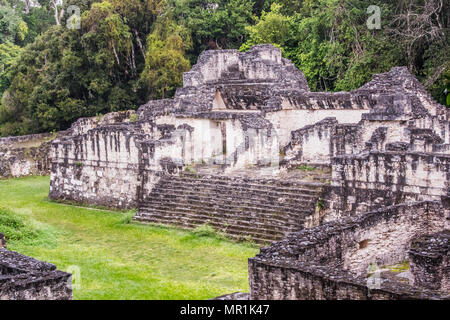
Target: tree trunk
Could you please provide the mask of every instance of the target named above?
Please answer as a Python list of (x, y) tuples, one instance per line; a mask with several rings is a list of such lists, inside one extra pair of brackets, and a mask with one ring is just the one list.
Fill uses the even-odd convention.
[(29, 14), (30, 10), (30, 5), (29, 1), (31, 0), (25, 0), (25, 13), (28, 14)]
[(138, 45), (142, 54), (145, 60), (146, 57), (145, 52), (143, 47), (142, 42), (140, 38), (137, 30), (135, 28), (134, 31)]
[(59, 26), (60, 24), (60, 16), (58, 12), (57, 1), (55, 0), (51, 0), (51, 3), (54, 10), (54, 16), (56, 24), (57, 25)]

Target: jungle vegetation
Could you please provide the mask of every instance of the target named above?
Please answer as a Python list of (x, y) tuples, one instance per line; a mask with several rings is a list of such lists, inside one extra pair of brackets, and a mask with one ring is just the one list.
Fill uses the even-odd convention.
[[(387, 71), (394, 66), (405, 65), (418, 78), (437, 101), (450, 106), (450, 2), (441, 0), (178, 0), (0, 0), (0, 136), (18, 135), (67, 129), (77, 118), (136, 108), (150, 99), (170, 98), (182, 84), (182, 73), (190, 69), (202, 51), (212, 49), (233, 49), (247, 50), (254, 44), (270, 43), (280, 47), (285, 57), (292, 60), (304, 73), (313, 91), (338, 91), (355, 89), (371, 79), (373, 74)], [(368, 9), (372, 4), (381, 8), (379, 28), (368, 28), (367, 21), (374, 15)], [(80, 9), (80, 19), (74, 20), (74, 5)], [(67, 28), (79, 22), (80, 28)]]

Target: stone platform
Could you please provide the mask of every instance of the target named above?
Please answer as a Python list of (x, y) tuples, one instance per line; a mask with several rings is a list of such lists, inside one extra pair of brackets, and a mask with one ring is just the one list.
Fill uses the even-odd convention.
[(0, 300), (72, 300), (72, 295), (71, 282), (70, 280), (71, 274), (57, 270), (55, 265), (37, 260), (12, 251), (0, 247)]
[(184, 228), (194, 228), (207, 223), (219, 231), (225, 233), (232, 238), (238, 240), (251, 240), (261, 244), (281, 239), (289, 233), (301, 230), (306, 227), (311, 225), (318, 214), (318, 203), (325, 184), (321, 182), (302, 181), (294, 178), (302, 173), (292, 173), (293, 179), (275, 179), (261, 173), (266, 178), (251, 178), (245, 175), (242, 171), (227, 175), (218, 175), (206, 174), (204, 169), (201, 173), (184, 172), (179, 175), (168, 175), (161, 178), (145, 201), (140, 206), (139, 211), (134, 220), (142, 222), (172, 225)]

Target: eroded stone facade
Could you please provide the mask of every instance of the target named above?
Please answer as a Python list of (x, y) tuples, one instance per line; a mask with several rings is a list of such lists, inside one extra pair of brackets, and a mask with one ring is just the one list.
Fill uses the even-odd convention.
[(57, 270), (55, 265), (40, 261), (0, 247), (0, 300), (72, 300), (72, 292), (71, 275)]
[(0, 178), (6, 178), (33, 175), (48, 175), (50, 172), (50, 168), (51, 160), (49, 156), (51, 147), (51, 140), (57, 136), (54, 134), (36, 134), (24, 136), (0, 138)]
[[(450, 172), (450, 133), (449, 110), (434, 101), (417, 80), (403, 67), (397, 67), (384, 74), (375, 75), (371, 81), (355, 91), (334, 93), (311, 92), (303, 74), (273, 46), (263, 45), (244, 53), (234, 50), (208, 51), (202, 54), (193, 69), (184, 75), (184, 86), (176, 91), (175, 98), (148, 102), (137, 110), (78, 120), (67, 133), (52, 142), (51, 198), (122, 208), (139, 207), (135, 220), (191, 228), (208, 223), (238, 239), (249, 236), (260, 243), (282, 239), (250, 261), (251, 298), (282, 299), (390, 299), (406, 297), (425, 298), (445, 298), (448, 274), (443, 270), (429, 291), (421, 292), (420, 279), (429, 278), (420, 259), (411, 260), (414, 284), (386, 280), (381, 289), (368, 289), (365, 274), (369, 263), (391, 264), (410, 258), (411, 242), (418, 237), (448, 231), (448, 210), (444, 201), (448, 195)], [(446, 270), (446, 259), (434, 264), (433, 268)]]
[[(424, 261), (425, 266), (416, 267), (411, 270), (416, 280), (412, 283), (406, 283), (399, 278), (383, 278), (381, 274), (372, 287), (369, 276), (371, 263), (380, 266), (395, 264), (407, 260), (409, 255), (417, 251), (410, 251), (417, 237), (442, 232), (447, 229), (446, 223), (450, 216), (450, 208), (446, 207), (440, 202), (418, 202), (411, 204), (402, 204), (381, 209), (358, 216), (341, 219), (289, 235), (284, 239), (264, 249), (254, 258), (249, 260), (249, 274), (252, 299), (364, 299), (439, 299), (448, 298), (449, 291), (435, 284), (443, 282), (448, 275), (443, 274), (448, 267), (441, 257), (448, 254), (448, 246), (441, 250), (440, 264), (435, 266), (435, 271), (424, 272), (432, 265)], [(433, 287), (426, 277), (431, 273), (441, 281), (436, 280)], [(421, 281), (429, 284), (424, 285)]]

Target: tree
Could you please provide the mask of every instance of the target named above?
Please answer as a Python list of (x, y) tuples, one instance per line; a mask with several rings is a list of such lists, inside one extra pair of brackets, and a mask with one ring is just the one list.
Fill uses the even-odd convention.
[(164, 23), (158, 23), (154, 31), (147, 37), (147, 46), (146, 63), (145, 68), (141, 76), (141, 83), (143, 87), (147, 89), (146, 95), (152, 98), (165, 98), (173, 96), (177, 88), (182, 86), (182, 74), (190, 69), (190, 64), (184, 55), (186, 50), (190, 48), (191, 42), (188, 34), (183, 26), (179, 26), (175, 22), (165, 20)]
[(438, 101), (444, 104), (446, 103), (445, 84), (445, 75), (449, 73), (450, 67), (450, 2), (442, 0), (426, 0), (422, 1), (412, 0), (405, 0), (398, 3), (395, 13), (392, 20), (387, 29), (392, 39), (398, 42), (406, 54), (406, 60), (409, 70), (417, 75), (421, 78), (426, 88), (429, 89)]
[(400, 62), (401, 55), (387, 38), (383, 31), (375, 32), (367, 29), (366, 25), (368, 1), (352, 0), (324, 0), (312, 1), (307, 0), (298, 2), (287, 2), (288, 8), (281, 5), (281, 1), (274, 1), (269, 11), (263, 11), (261, 17), (254, 26), (248, 26), (249, 39), (240, 49), (245, 50), (253, 45), (263, 43), (271, 43), (281, 47), (284, 56), (292, 60), (304, 73), (312, 90), (326, 91), (355, 89), (370, 79), (373, 73), (384, 72)]
[[(64, 26), (54, 26), (44, 32), (25, 48), (9, 69), (9, 88), (5, 91), (0, 111), (0, 131), (2, 135), (30, 133), (66, 129), (79, 117), (94, 116), (99, 113), (131, 109), (146, 101), (145, 90), (140, 90), (139, 83), (140, 76), (145, 66), (145, 44), (139, 41), (142, 33), (146, 39), (145, 28), (137, 25), (136, 21), (143, 21), (147, 18), (158, 13), (149, 6), (159, 1), (130, 1), (130, 5), (138, 3), (146, 10), (136, 12), (130, 7), (125, 6), (117, 1), (117, 8), (113, 3), (106, 1), (97, 1), (73, 0), (63, 5), (63, 10), (70, 4), (91, 5), (90, 9), (83, 12), (81, 19), (81, 30), (70, 30)], [(135, 21), (131, 21), (125, 14), (130, 14)]]
[(10, 42), (0, 44), (0, 99), (5, 90), (9, 87), (10, 82), (9, 81), (9, 70), (11, 66), (17, 58), (21, 51), (21, 47), (17, 46)]
[(26, 23), (22, 20), (21, 16), (17, 13), (15, 9), (8, 4), (3, 4), (0, 8), (0, 43), (11, 42), (20, 42), (24, 40), (28, 31), (28, 27)]
[(184, 26), (191, 34), (193, 41), (193, 48), (189, 53), (193, 56), (191, 60), (195, 61), (196, 57), (205, 49), (222, 49), (239, 48), (245, 40), (247, 35), (246, 26), (250, 24), (255, 18), (252, 11), (254, 2), (246, 0), (232, 0), (228, 1), (222, 0), (169, 0), (167, 12), (179, 24)]
[(262, 11), (261, 17), (256, 20), (256, 24), (252, 26), (247, 26), (245, 30), (249, 33), (249, 38), (245, 44), (241, 47), (241, 50), (246, 50), (256, 44), (264, 44), (268, 43), (283, 47), (291, 36), (290, 34), (292, 21), (290, 17), (281, 14), (282, 6), (274, 2), (271, 7), (269, 12)]

